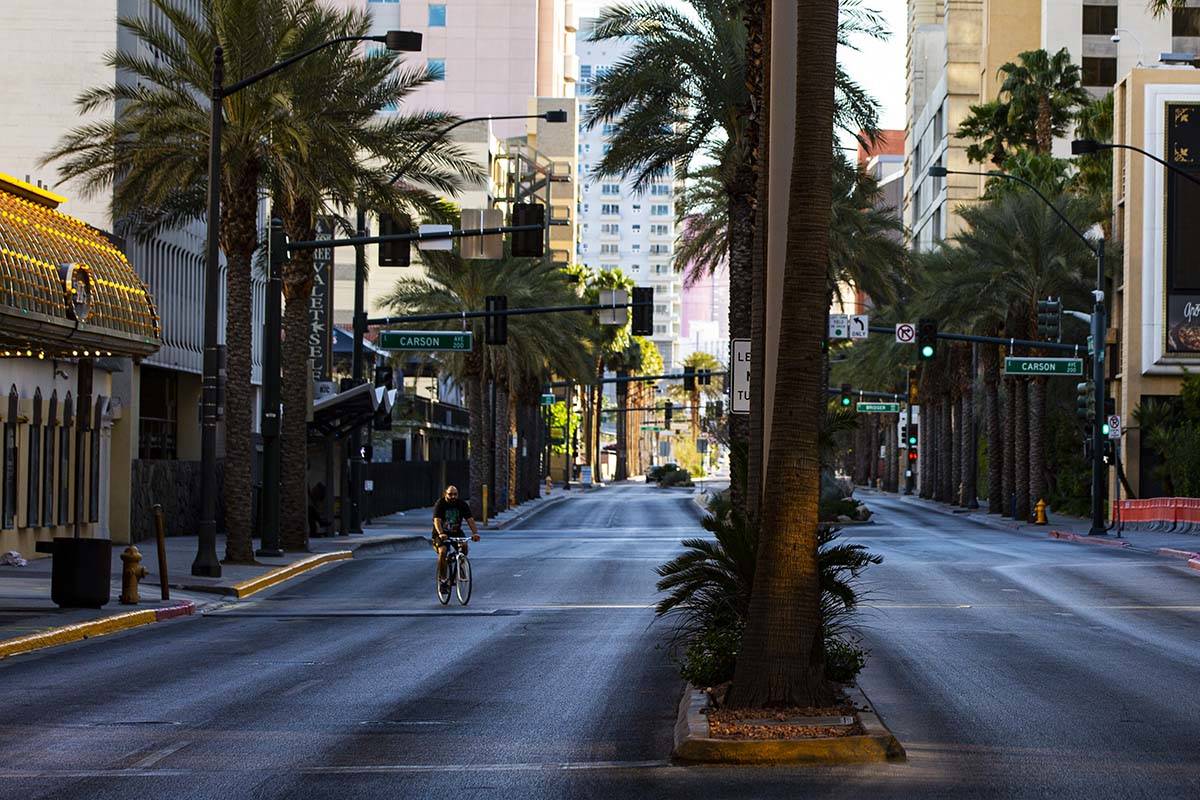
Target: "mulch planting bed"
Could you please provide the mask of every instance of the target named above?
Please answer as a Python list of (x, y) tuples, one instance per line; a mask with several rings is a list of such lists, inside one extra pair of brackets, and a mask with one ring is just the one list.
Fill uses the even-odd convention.
[(842, 737), (864, 734), (864, 730), (858, 722), (854, 704), (848, 700), (840, 705), (825, 707), (791, 707), (767, 709), (708, 709), (709, 737), (723, 739), (792, 739)]

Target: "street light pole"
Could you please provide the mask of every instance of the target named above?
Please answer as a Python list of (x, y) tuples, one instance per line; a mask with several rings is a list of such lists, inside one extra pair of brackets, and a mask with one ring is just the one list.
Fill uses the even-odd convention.
[[(250, 86), (325, 48), (342, 43), (358, 41), (380, 41), (391, 51), (420, 49), (421, 33), (390, 30), (386, 35), (349, 36), (337, 37), (309, 48), (229, 86), (224, 85), (223, 47), (217, 46), (213, 52), (212, 88), (210, 95), (210, 142), (208, 167), (204, 311), (205, 315), (202, 390), (201, 495), (197, 554), (192, 566), (194, 576), (221, 577), (221, 566), (216, 553), (216, 446), (217, 424), (222, 417), (222, 350), (219, 344), (219, 298), (220, 278), (219, 255), (221, 144), (223, 128), (223, 100)], [(274, 330), (270, 335), (278, 336), (280, 331)], [(279, 376), (267, 376), (277, 381)]]
[(1092, 441), (1092, 487), (1091, 510), (1092, 520), (1088, 535), (1103, 535), (1107, 531), (1103, 503), (1104, 470), (1102, 428), (1104, 409), (1104, 343), (1106, 328), (1104, 297), (1105, 244), (1103, 237), (1095, 244), (1069, 220), (1061, 210), (1034, 185), (1021, 177), (993, 169), (983, 173), (947, 169), (939, 165), (933, 165), (928, 170), (929, 177), (944, 177), (950, 174), (993, 177), (1011, 180), (1022, 184), (1036, 194), (1083, 243), (1095, 255), (1097, 264), (1096, 287), (1093, 292), (1094, 306), (1091, 322), (1094, 352), (1093, 357), (1093, 388), (1096, 408), (1093, 420)]

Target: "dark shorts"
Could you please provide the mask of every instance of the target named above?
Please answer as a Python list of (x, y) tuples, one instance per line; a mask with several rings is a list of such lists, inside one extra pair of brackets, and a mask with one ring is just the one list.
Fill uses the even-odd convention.
[[(435, 531), (431, 533), (431, 546), (436, 551), (440, 549), (443, 546), (450, 548), (451, 544), (447, 541), (446, 542), (447, 537), (441, 537)], [(450, 536), (461, 537), (462, 533), (454, 533)], [(466, 547), (465, 542), (462, 546), (465, 551)]]

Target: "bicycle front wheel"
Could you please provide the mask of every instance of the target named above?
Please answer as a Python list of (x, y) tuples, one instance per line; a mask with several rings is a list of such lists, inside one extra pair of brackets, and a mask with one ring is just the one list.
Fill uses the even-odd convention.
[(458, 560), (458, 572), (456, 586), (456, 592), (460, 603), (463, 607), (468, 604), (471, 594), (471, 571), (468, 558), (464, 555), (459, 555)]

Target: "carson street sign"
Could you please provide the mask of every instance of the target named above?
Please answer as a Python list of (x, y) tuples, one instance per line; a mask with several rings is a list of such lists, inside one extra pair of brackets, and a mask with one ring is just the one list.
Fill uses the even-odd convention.
[(389, 330), (380, 333), (378, 345), (382, 349), (392, 351), (439, 351), (470, 352), (473, 348), (472, 331), (429, 331)]
[(1004, 375), (1056, 375), (1083, 376), (1083, 360), (1078, 358), (1020, 357), (1006, 357)]

